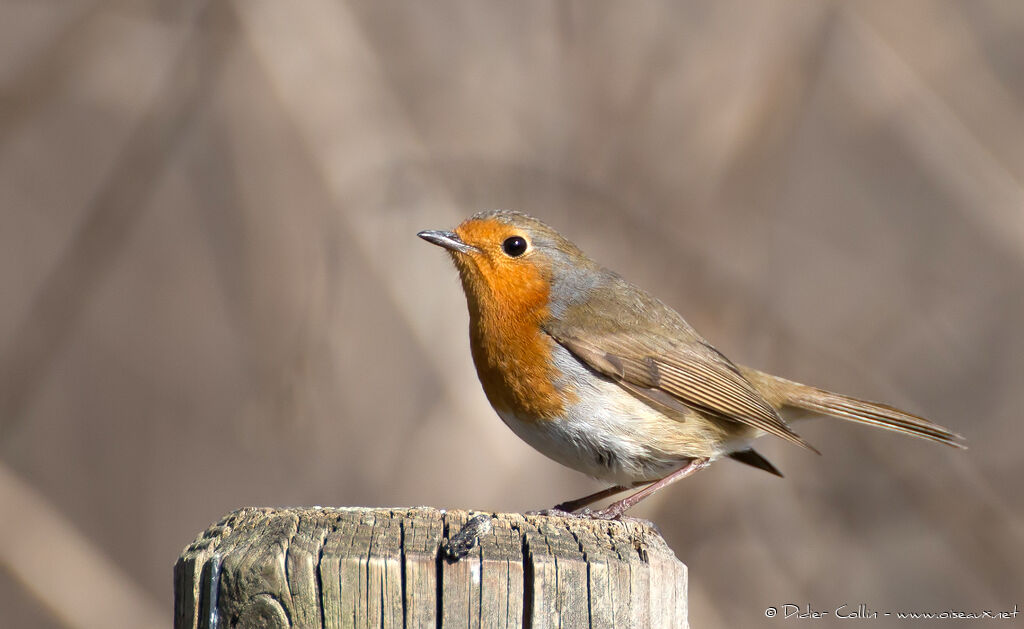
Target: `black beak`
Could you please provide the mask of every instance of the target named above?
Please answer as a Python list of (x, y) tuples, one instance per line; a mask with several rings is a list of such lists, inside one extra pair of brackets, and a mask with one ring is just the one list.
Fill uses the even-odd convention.
[(421, 238), (431, 243), (456, 252), (464, 253), (480, 251), (475, 247), (471, 246), (462, 241), (455, 232), (436, 230), (425, 230), (416, 234)]

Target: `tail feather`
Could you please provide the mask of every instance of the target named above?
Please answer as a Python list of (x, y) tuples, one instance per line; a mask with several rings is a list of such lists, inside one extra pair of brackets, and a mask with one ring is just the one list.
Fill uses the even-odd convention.
[(790, 381), (753, 370), (745, 370), (745, 374), (771, 403), (798, 408), (933, 441), (957, 448), (967, 449), (961, 442), (963, 437), (928, 420), (888, 405), (859, 399)]
[(917, 437), (927, 439), (955, 447), (964, 448), (961, 436), (927, 420), (888, 405), (862, 400), (808, 386), (806, 391), (797, 392), (788, 399), (788, 405)]

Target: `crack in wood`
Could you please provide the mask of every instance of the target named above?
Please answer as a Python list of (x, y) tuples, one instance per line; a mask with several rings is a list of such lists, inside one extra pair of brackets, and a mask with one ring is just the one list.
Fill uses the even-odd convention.
[(325, 629), (368, 627), (424, 629), (456, 626), (541, 629), (564, 626), (614, 627), (619, 626), (685, 627), (687, 573), (655, 530), (638, 521), (614, 522), (513, 514), (492, 514), (491, 530), (481, 530), (471, 551), (461, 561), (445, 561), (441, 551), (442, 540), (463, 526), (472, 513), (431, 509), (264, 509), (246, 508), (223, 517), (184, 549), (175, 567), (175, 628), (180, 629), (213, 629), (251, 624), (269, 627), (321, 627)]

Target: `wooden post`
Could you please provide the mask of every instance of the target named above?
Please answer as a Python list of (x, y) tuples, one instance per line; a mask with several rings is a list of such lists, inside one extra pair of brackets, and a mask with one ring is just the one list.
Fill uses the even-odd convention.
[(607, 521), (497, 513), (477, 536), (469, 536), (468, 554), (456, 561), (442, 550), (445, 539), (456, 535), (475, 513), (424, 508), (403, 509), (327, 508), (289, 509), (245, 508), (230, 514), (201, 534), (180, 556), (174, 568), (175, 629), (282, 628), (387, 628), (488, 627), (544, 629), (550, 627), (652, 627), (668, 629), (687, 627), (687, 572), (655, 530), (637, 520)]

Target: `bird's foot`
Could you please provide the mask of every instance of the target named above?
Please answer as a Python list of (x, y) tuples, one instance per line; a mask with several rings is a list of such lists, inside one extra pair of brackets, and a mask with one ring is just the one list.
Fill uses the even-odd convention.
[(625, 523), (628, 522), (636, 523), (653, 530), (660, 535), (662, 534), (658, 526), (650, 520), (625, 515), (624, 510), (617, 510), (610, 508), (598, 511), (592, 511), (586, 509), (577, 516), (598, 520), (617, 521)]
[(615, 509), (614, 505), (611, 507), (595, 511), (589, 509), (585, 509), (580, 513), (580, 517), (584, 517), (592, 519), (609, 520), (621, 520), (623, 516), (623, 510), (619, 509)]
[(525, 512), (524, 515), (531, 516), (544, 516), (568, 518), (578, 518), (583, 517), (582, 514), (569, 511), (559, 508), (561, 506), (559, 505), (552, 508)]

